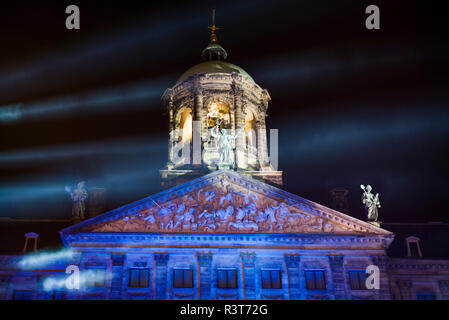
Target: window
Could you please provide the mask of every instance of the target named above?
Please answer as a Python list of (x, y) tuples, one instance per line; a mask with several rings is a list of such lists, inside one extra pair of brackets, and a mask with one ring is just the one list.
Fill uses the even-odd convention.
[(281, 277), (281, 271), (279, 270), (262, 270), (261, 274), (262, 278), (262, 288), (265, 289), (280, 289), (282, 288)]
[(324, 275), (324, 271), (320, 270), (307, 270), (305, 271), (306, 281), (306, 288), (309, 289), (326, 289), (325, 279)]
[(410, 257), (421, 257), (423, 256), (422, 253), (420, 246), (420, 239), (416, 237), (412, 236), (405, 238), (407, 246), (407, 256)]
[(129, 287), (148, 287), (149, 285), (149, 269), (147, 268), (130, 268), (129, 271)]
[(365, 271), (355, 270), (353, 271), (349, 271), (349, 274), (350, 286), (352, 290), (367, 290), (366, 286), (365, 282), (366, 282), (367, 275)]
[(193, 288), (193, 270), (191, 269), (174, 269), (173, 274), (173, 287), (176, 288)]
[(53, 291), (51, 295), (51, 299), (54, 300), (64, 300), (65, 296), (65, 292), (63, 291)]
[(419, 257), (418, 243), (416, 242), (411, 242), (409, 243), (410, 249), (410, 256), (413, 257)]
[(147, 268), (130, 268), (129, 271), (129, 287), (148, 287), (149, 285), (149, 269)]
[(218, 270), (217, 272), (217, 276), (218, 288), (236, 288), (238, 287), (237, 282), (237, 273), (236, 269), (230, 269), (228, 270), (224, 269), (222, 270)]
[(435, 294), (433, 293), (417, 293), (417, 299), (420, 300), (435, 300)]
[(31, 300), (31, 295), (32, 291), (30, 290), (14, 290), (13, 295), (13, 300)]
[(103, 268), (88, 268), (87, 271), (87, 285), (91, 287), (101, 287), (105, 286), (105, 276), (106, 270)]

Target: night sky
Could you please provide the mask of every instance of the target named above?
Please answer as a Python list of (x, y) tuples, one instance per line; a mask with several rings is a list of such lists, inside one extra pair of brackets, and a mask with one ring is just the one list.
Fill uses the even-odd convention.
[[(0, 216), (19, 218), (62, 218), (71, 216), (71, 201), (63, 187), (84, 180), (88, 187), (101, 186), (106, 188), (107, 209), (112, 209), (160, 191), (158, 171), (167, 163), (168, 121), (160, 100), (165, 89), (172, 86), (183, 72), (201, 61), (200, 53), (208, 43), (212, 7), (217, 9), (218, 41), (228, 51), (228, 60), (246, 70), (271, 96), (266, 127), (279, 129), (279, 169), (284, 171), (284, 189), (305, 198), (330, 206), (329, 189), (343, 187), (349, 190), (350, 215), (365, 219), (359, 184), (372, 184), (374, 192), (380, 193), (379, 220), (387, 222), (449, 221), (447, 210), (449, 187), (449, 175), (446, 152), (449, 140), (449, 52), (447, 11), (438, 2), (422, 1), (418, 4), (408, 1), (232, 1), (180, 2), (163, 1), (153, 4), (148, 1), (34, 1), (2, 6), (0, 15)], [(65, 7), (77, 3), (81, 12), (81, 30), (65, 29)], [(380, 7), (381, 30), (365, 29), (365, 8), (372, 3)]]

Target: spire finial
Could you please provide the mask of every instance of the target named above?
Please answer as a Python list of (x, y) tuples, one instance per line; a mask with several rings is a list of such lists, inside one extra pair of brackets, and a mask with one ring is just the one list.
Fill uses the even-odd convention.
[(210, 42), (212, 43), (216, 43), (217, 41), (217, 37), (215, 33), (216, 30), (220, 30), (220, 28), (216, 27), (215, 24), (215, 9), (213, 9), (212, 12), (212, 26), (210, 26), (207, 28), (211, 30)]

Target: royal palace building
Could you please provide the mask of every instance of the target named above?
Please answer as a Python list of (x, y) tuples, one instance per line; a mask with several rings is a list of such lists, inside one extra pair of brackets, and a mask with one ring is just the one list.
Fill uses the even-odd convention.
[[(449, 253), (439, 251), (438, 241), (447, 240), (448, 225), (443, 223), (418, 225), (373, 223), (353, 218), (348, 214), (307, 200), (282, 189), (282, 172), (277, 169), (276, 159), (269, 154), (268, 141), (276, 140), (265, 126), (270, 94), (262, 88), (241, 68), (227, 61), (227, 52), (218, 43), (213, 24), (210, 42), (201, 55), (204, 61), (187, 70), (172, 87), (167, 89), (161, 98), (169, 116), (168, 163), (160, 172), (163, 191), (111, 211), (84, 219), (61, 221), (20, 222), (6, 219), (1, 222), (2, 231), (14, 229), (16, 233), (26, 234), (25, 253), (6, 252), (0, 256), (0, 299), (246, 299), (308, 299), (312, 300), (383, 299), (449, 299)], [(46, 251), (44, 243), (59, 240), (65, 249), (57, 251)], [(80, 288), (76, 286), (75, 274), (80, 276)], [(427, 236), (444, 235), (434, 241)]]

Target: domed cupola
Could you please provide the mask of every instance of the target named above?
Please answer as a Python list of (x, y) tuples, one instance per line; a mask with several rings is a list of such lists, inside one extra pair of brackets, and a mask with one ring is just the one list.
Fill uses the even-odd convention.
[(267, 139), (265, 120), (270, 97), (267, 90), (257, 85), (250, 75), (240, 67), (226, 61), (228, 55), (226, 51), (217, 41), (215, 21), (215, 9), (212, 19), (210, 42), (200, 54), (205, 61), (190, 68), (181, 76), (173, 87), (166, 90), (162, 99), (169, 116), (169, 151), (167, 168), (160, 171), (163, 186), (170, 187), (190, 180), (214, 170), (229, 169), (278, 185), (282, 185), (282, 171), (278, 171), (273, 166), (268, 156)]

